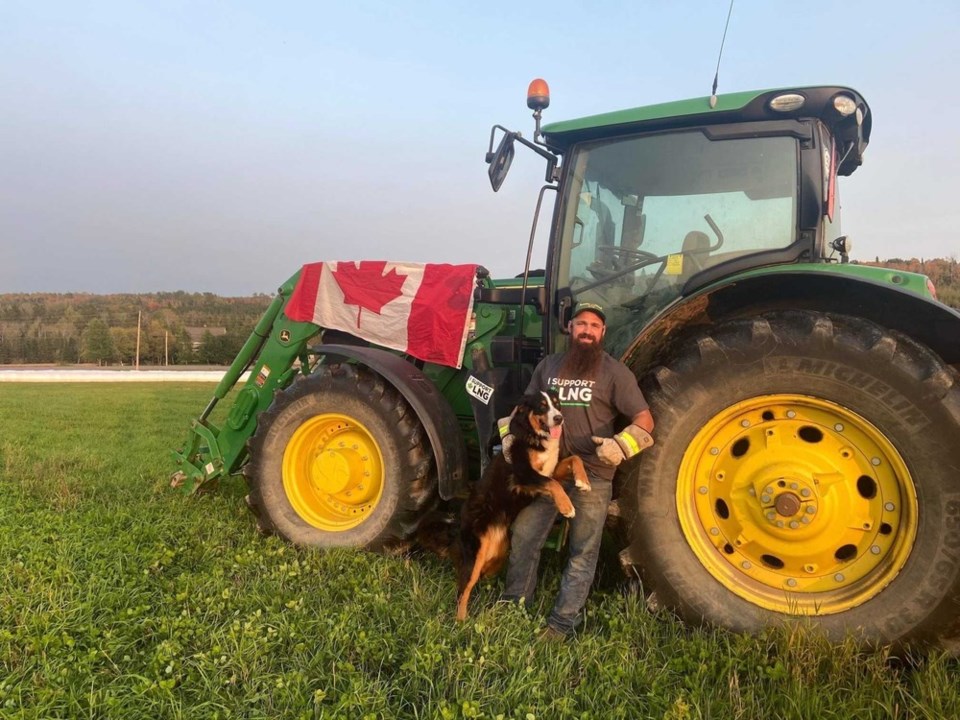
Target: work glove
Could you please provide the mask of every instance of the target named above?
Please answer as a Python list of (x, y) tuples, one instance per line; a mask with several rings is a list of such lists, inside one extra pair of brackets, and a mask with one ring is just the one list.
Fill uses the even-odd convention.
[(638, 426), (632, 424), (609, 439), (596, 436), (592, 436), (592, 440), (597, 444), (596, 453), (601, 462), (606, 465), (616, 467), (624, 460), (633, 457), (653, 445), (654, 441), (650, 433)]
[(509, 465), (512, 461), (509, 452), (509, 450), (514, 440), (514, 436), (509, 429), (513, 414), (497, 420), (497, 426), (501, 441), (502, 454)]

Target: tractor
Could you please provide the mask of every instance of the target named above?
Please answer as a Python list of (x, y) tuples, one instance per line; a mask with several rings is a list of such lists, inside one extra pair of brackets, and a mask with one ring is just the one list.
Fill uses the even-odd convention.
[[(175, 484), (192, 493), (242, 471), (258, 526), (298, 546), (382, 549), (415, 537), (421, 522), (456, 508), (483, 470), (496, 419), (509, 413), (542, 356), (568, 346), (567, 324), (575, 302), (602, 304), (607, 316), (606, 350), (633, 370), (656, 419), (656, 445), (618, 469), (610, 525), (622, 529), (621, 562), (638, 573), (646, 590), (685, 620), (749, 633), (785, 620), (810, 622), (833, 640), (855, 636), (866, 645), (923, 645), (955, 650), (960, 632), (960, 313), (940, 302), (926, 276), (850, 262), (850, 240), (841, 231), (838, 181), (861, 166), (872, 128), (871, 110), (859, 92), (837, 85), (732, 93), (641, 107), (540, 126), (550, 97), (545, 82), (536, 79), (527, 94), (536, 125), (531, 139), (495, 124), (485, 159), (493, 191), (500, 189), (520, 146), (542, 157), (546, 169), (522, 274), (496, 280), (479, 264), (453, 282), (434, 284), (431, 306), (466, 308), (465, 326), (451, 361), (386, 343), (357, 329), (384, 304), (355, 308), (356, 324), (303, 313), (304, 299), (323, 310), (352, 305), (348, 293), (328, 299), (304, 287), (307, 265), (283, 284), (177, 452)], [(329, 263), (324, 271), (375, 279), (404, 275), (403, 265)], [(532, 259), (540, 209), (553, 200), (547, 257)], [(229, 392), (232, 404), (217, 425), (210, 414)]]

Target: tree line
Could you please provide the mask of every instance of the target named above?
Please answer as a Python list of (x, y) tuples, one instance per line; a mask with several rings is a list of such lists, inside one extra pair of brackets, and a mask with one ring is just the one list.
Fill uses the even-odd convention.
[(166, 292), (162, 293), (100, 295), (76, 293), (55, 294), (51, 293), (0, 294), (0, 364), (26, 364), (49, 363), (61, 364), (132, 365), (137, 361), (137, 342), (139, 326), (139, 361), (141, 365), (230, 364), (273, 298), (264, 294), (247, 297), (222, 297), (209, 293)]
[[(141, 365), (230, 364), (271, 301), (271, 296), (259, 294), (249, 297), (223, 297), (208, 293), (179, 292), (101, 295), (77, 293), (0, 294), (0, 364), (64, 364), (131, 365), (136, 362), (138, 325), (140, 338), (139, 361)], [(874, 262), (860, 263), (926, 274), (937, 288), (938, 299), (960, 310), (960, 263), (955, 259), (891, 259), (881, 261), (878, 257)]]
[(942, 302), (956, 309), (960, 309), (960, 261), (952, 257), (948, 259), (937, 258), (924, 260), (915, 258), (907, 259), (895, 258), (884, 260), (876, 258), (874, 262), (867, 262), (862, 264), (884, 267), (896, 270), (925, 274), (935, 286), (938, 299)]

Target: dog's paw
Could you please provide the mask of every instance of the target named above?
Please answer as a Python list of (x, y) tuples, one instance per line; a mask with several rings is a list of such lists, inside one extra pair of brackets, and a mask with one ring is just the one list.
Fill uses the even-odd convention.
[(575, 517), (575, 508), (571, 505), (567, 510), (561, 510), (561, 514), (565, 517), (569, 519)]
[(585, 492), (589, 492), (592, 488), (592, 487), (588, 479), (586, 477), (582, 478), (576, 478), (574, 483), (576, 488), (580, 490)]

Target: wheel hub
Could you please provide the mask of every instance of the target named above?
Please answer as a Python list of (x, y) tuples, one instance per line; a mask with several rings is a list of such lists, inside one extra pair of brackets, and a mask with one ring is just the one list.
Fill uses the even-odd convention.
[(778, 395), (759, 397), (728, 407), (709, 420), (693, 439), (682, 461), (677, 484), (678, 513), (687, 541), (709, 572), (730, 591), (762, 607), (790, 614), (835, 613), (859, 605), (882, 590), (902, 568), (910, 553), (917, 523), (916, 493), (907, 468), (892, 444), (864, 418), (836, 404), (806, 396)]
[(284, 453), (283, 480), (288, 499), (296, 512), (306, 521), (323, 530), (339, 532), (355, 527), (365, 520), (373, 510), (382, 493), (384, 480), (383, 461), (377, 442), (367, 428), (349, 416), (331, 413), (316, 416), (306, 421), (295, 431)]
[(777, 496), (774, 505), (778, 514), (783, 517), (789, 518), (795, 515), (801, 507), (801, 501), (797, 496), (791, 492), (785, 492)]

